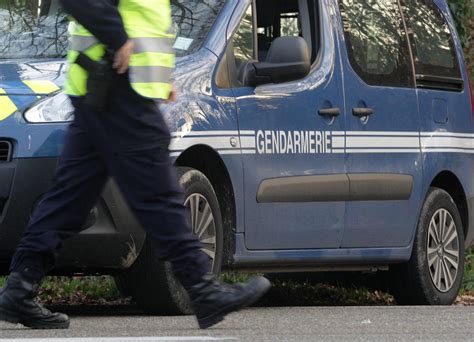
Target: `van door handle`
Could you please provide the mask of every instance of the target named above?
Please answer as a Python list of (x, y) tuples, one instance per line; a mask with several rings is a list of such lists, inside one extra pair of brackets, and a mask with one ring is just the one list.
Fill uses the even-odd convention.
[(361, 117), (372, 115), (374, 112), (375, 111), (371, 108), (353, 108), (352, 111), (352, 113), (354, 116)]
[(322, 116), (331, 116), (335, 117), (340, 115), (340, 109), (336, 107), (332, 108), (328, 108), (320, 109), (318, 112), (319, 115)]

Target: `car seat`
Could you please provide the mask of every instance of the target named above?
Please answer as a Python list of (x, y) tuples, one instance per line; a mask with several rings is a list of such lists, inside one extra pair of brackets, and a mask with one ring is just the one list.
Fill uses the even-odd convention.
[[(270, 27), (274, 25), (276, 10), (275, 5), (275, 1), (271, 0), (257, 0), (257, 24), (258, 28), (266, 28)], [(258, 48), (258, 57), (259, 61), (265, 61), (267, 53), (270, 48), (273, 39), (262, 32), (257, 34)]]

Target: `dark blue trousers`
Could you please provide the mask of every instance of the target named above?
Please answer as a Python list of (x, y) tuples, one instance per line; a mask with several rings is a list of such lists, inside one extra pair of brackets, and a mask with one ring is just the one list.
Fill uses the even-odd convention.
[(25, 268), (34, 269), (41, 278), (54, 264), (54, 255), (63, 242), (80, 231), (90, 211), (97, 201), (109, 176), (113, 177), (127, 200), (130, 207), (154, 244), (157, 256), (172, 263), (177, 278), (186, 286), (194, 285), (209, 269), (209, 258), (200, 250), (201, 244), (191, 232), (189, 224), (189, 214), (183, 203), (183, 198), (175, 170), (169, 159), (168, 147), (170, 140), (170, 133), (156, 103), (142, 97), (133, 91), (126, 76), (117, 76), (114, 93), (105, 112), (97, 113), (86, 107), (82, 98), (72, 98), (75, 109), (75, 118), (68, 130), (64, 149), (58, 165), (52, 186), (35, 211), (12, 260), (11, 271), (21, 271)]

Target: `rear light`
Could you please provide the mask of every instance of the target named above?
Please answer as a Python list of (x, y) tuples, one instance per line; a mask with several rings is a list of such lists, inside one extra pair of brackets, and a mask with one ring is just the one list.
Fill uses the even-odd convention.
[(472, 85), (470, 77), (470, 71), (468, 66), (466, 64), (467, 77), (468, 85), (468, 89), (470, 98), (471, 108), (471, 113), (473, 121), (473, 125), (474, 123), (474, 99), (472, 90)]

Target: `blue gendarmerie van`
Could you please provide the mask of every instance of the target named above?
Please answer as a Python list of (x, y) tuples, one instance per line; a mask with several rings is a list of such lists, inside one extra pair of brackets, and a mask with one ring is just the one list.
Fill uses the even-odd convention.
[[(474, 119), (470, 83), (450, 11), (445, 0), (171, 0), (177, 35), (175, 47), (178, 57), (175, 82), (181, 96), (173, 105), (162, 105), (172, 136), (170, 155), (178, 169), (194, 232), (199, 236), (216, 272), (229, 269), (270, 273), (328, 271), (382, 271), (391, 277), (390, 286), (399, 304), (452, 304), (460, 289), (464, 264), (464, 251), (474, 241)], [(60, 91), (64, 80), (68, 19), (55, 0), (0, 0), (0, 271), (4, 273), (32, 211), (48, 188), (73, 112), (67, 97)], [(84, 226), (84, 232), (67, 243), (61, 251), (56, 274), (113, 274), (123, 292), (133, 296), (142, 308), (149, 313), (186, 313), (191, 310), (186, 296), (171, 275), (169, 265), (153, 257), (146, 236), (131, 214), (112, 178)]]

